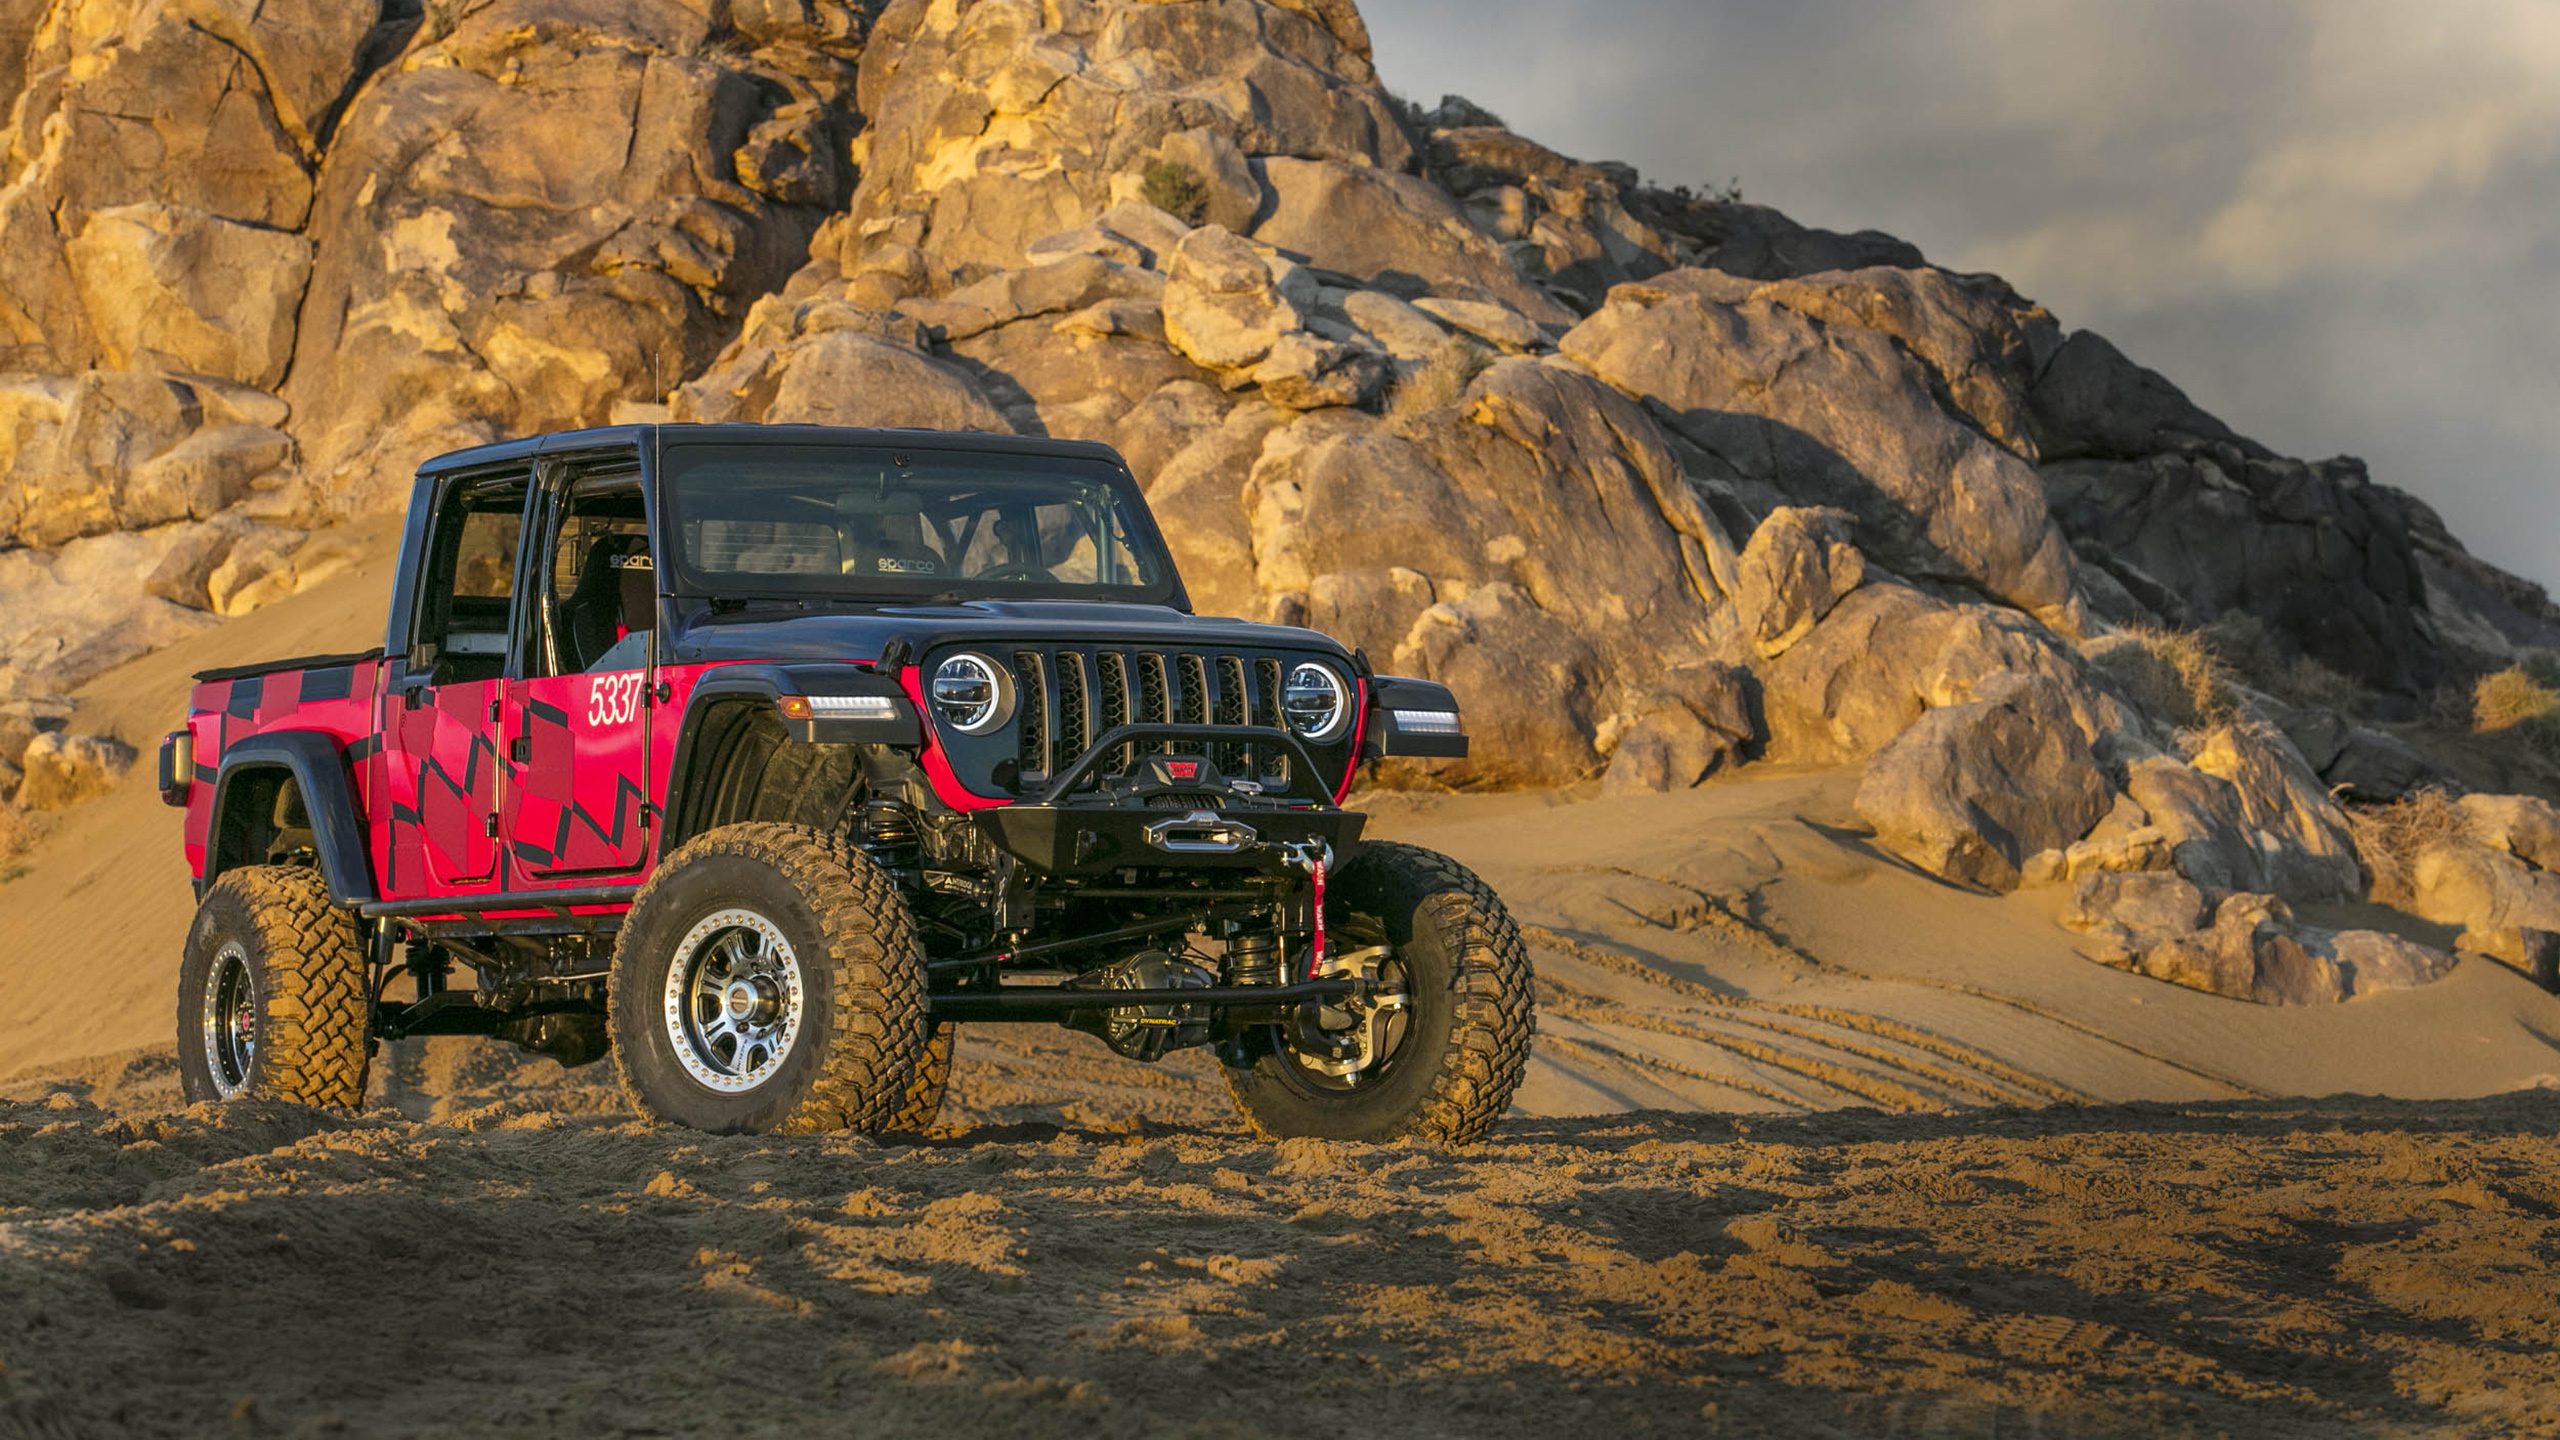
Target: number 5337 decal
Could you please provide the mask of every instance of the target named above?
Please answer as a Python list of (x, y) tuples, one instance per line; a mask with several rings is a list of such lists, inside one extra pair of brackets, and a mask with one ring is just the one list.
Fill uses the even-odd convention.
[(591, 727), (627, 725), (635, 718), (645, 676), (644, 671), (598, 676), (589, 688), (586, 719)]

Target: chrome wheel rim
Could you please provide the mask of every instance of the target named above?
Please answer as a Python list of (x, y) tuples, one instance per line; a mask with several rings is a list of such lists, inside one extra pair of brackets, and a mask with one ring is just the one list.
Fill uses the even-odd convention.
[(710, 1089), (733, 1094), (751, 1092), (774, 1078), (795, 1048), (804, 1020), (804, 986), (795, 951), (774, 922), (751, 910), (731, 907), (703, 918), (678, 944), (663, 996), (666, 1031), (678, 1060), (695, 1080)]
[(214, 958), (206, 986), (200, 1027), (208, 1073), (218, 1098), (229, 1100), (246, 1092), (250, 1085), (257, 1045), (258, 1009), (253, 979), (242, 944), (234, 942), (224, 945)]

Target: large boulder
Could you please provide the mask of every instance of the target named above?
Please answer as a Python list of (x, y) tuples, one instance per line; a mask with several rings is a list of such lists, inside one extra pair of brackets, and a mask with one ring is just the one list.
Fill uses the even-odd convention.
[(2273, 892), (2296, 902), (2349, 899), (2363, 892), (2363, 876), (2346, 819), (2304, 759), (2281, 734), (2249, 726), (2226, 726), (2211, 733), (2188, 762), (2161, 754), (2136, 758), (2128, 767), (2126, 789), (2166, 837), (2178, 870), (2215, 890)]
[(1754, 712), (1756, 685), (1746, 670), (1704, 661), (1672, 671), (1623, 718), (1603, 780), (1603, 794), (1662, 792), (1687, 788), (1738, 763), (1759, 737)]
[(0, 376), (0, 544), (59, 545), (76, 538), (202, 516), (242, 498), (251, 483), (284, 463), (292, 450), (278, 430), (287, 409), (271, 396), (207, 377), (98, 370), (75, 376)]
[(2239, 803), (2241, 831), (2256, 851), (2264, 879), (2264, 888), (2296, 901), (2348, 899), (2363, 893), (2363, 874), (2347, 820), (2324, 784), (2282, 734), (2266, 727), (2233, 725), (2214, 730), (2189, 759), (2196, 771), (2227, 781)]
[(160, 205), (130, 205), (95, 210), (65, 251), (102, 358), (113, 369), (162, 368), (198, 372), (269, 390), (281, 382), (291, 359), (295, 319), (310, 268), (311, 243), (299, 236)]
[(1259, 185), (1251, 161), (1276, 155), (1401, 171), (1413, 161), (1413, 148), (1370, 64), (1367, 33), (1349, 4), (1283, 6), (1236, 0), (1159, 4), (1128, 0), (1050, 7), (1011, 3), (948, 6), (901, 0), (882, 9), (864, 48), (855, 105), (868, 122), (850, 154), (861, 175), (847, 214), (820, 237), (815, 252), (824, 269), (850, 277), (883, 245), (916, 245), (949, 267), (1018, 268), (1034, 243), (1089, 223), (1109, 207), (1146, 194), (1149, 170), (1169, 165), (1200, 192), (1201, 218), (1237, 225), (1239, 204)]
[(107, 533), (74, 540), (53, 549), (24, 548), (0, 551), (0, 697), (65, 693), (114, 666), (195, 635), (212, 622), (208, 615), (151, 594), (144, 583), (191, 527), (174, 524), (149, 531)]
[(1192, 232), (1174, 250), (1164, 292), (1164, 323), (1167, 340), (1195, 363), (1210, 370), (1244, 370), (1260, 363), (1284, 335), (1299, 328), (1301, 316), (1279, 293), (1272, 269), (1250, 244), (1214, 223)]
[(1849, 542), (1849, 515), (1836, 510), (1783, 507), (1775, 511), (1754, 531), (1736, 564), (1737, 601), (1747, 636), (1763, 656), (1774, 658), (1803, 637), (1866, 578), (1863, 555)]
[(1897, 736), (1929, 709), (1978, 702), (2015, 675), (2030, 675), (2050, 686), (2078, 739), (2112, 767), (2126, 763), (2141, 750), (2139, 718), (2063, 640), (2028, 617), (2000, 606), (1947, 601), (1871, 570), (1868, 579), (1780, 654), (1757, 664), (1766, 718), (1767, 758), (1787, 763), (1832, 764), (1860, 761)]
[(2448, 836), (2421, 850), (2412, 867), (2413, 909), (2425, 919), (2462, 927), (2461, 948), (2498, 957), (2519, 967), (2529, 965), (2536, 947), (2535, 932), (2560, 933), (2560, 873), (2549, 872), (2507, 850), (2469, 836)]
[(296, 366), (284, 387), (314, 484), (308, 496), (315, 520), (395, 502), (416, 459), (478, 430), (523, 433), (604, 421), (618, 401), (655, 401), (684, 376), (701, 372), (756, 297), (779, 287), (851, 177), (836, 169), (831, 192), (776, 157), (776, 123), (831, 159), (846, 139), (852, 56), (807, 41), (754, 52), (716, 43), (705, 9), (667, 0), (579, 7), (571, 24), (527, 0), (443, 8), (351, 102), (336, 126), (306, 232), (317, 246), (295, 353), (328, 356), (329, 364)]
[(1873, 756), (1856, 793), (1857, 813), (1875, 828), (1879, 843), (1931, 873), (1959, 883), (2002, 892), (2017, 887), (2025, 858), (2079, 841), (2108, 811), (2113, 788), (2069, 718), (2067, 702), (2052, 682), (2020, 675), (2005, 686), (1985, 686), (1992, 698), (1932, 710)]
[(2080, 629), (2072, 553), (2046, 513), (2044, 489), (2029, 465), (1936, 398), (1941, 376), (1885, 331), (1808, 314), (1731, 277), (1685, 269), (1613, 291), (1606, 307), (1562, 338), (1563, 351), (1617, 388), (1661, 406), (1680, 435), (1735, 467), (1743, 478), (1790, 497), (1839, 506), (1858, 517), (1862, 548), (1901, 574), (1960, 580), (2071, 632)]
[(1473, 225), (1447, 193), (1426, 180), (1368, 165), (1274, 157), (1261, 166), (1271, 194), (1271, 212), (1254, 227), (1255, 238), (1322, 268), (1353, 276), (1378, 288), (1502, 302), (1531, 321), (1568, 324), (1576, 317), (1520, 275), (1502, 250)]
[[(1455, 404), (1384, 426), (1354, 411), (1321, 411), (1269, 436), (1245, 492), (1255, 578), (1269, 613), (1316, 623), (1400, 672), (1447, 680), (1468, 697), (1471, 725), (1495, 728), (1508, 739), (1477, 742), (1484, 770), (1553, 783), (1575, 779), (1598, 767), (1597, 730), (1673, 667), (1715, 656), (1732, 636), (1733, 613), (1709, 554), (1733, 555), (1730, 543), (1645, 412), (1587, 376), (1558, 366), (1516, 357), (1493, 364)], [(1363, 587), (1361, 605), (1339, 611), (1325, 604), (1322, 578), (1401, 569), (1420, 577), (1419, 585)]]
[[(228, 298), (218, 277), (196, 286), (182, 275), (183, 256), (133, 254), (151, 245), (128, 234), (92, 234), (91, 219), (101, 211), (142, 205), (254, 227), (264, 238), (221, 232), (204, 257), (247, 266), (253, 253), (280, 250), (311, 214), (313, 165), (326, 119), (362, 75), (382, 7), (348, 0), (166, 0), (127, 7), (118, 24), (94, 14), (42, 27), (25, 64), (36, 80), (21, 97), (11, 138), (11, 181), (0, 193), (0, 323), (18, 352), (7, 368), (76, 371), (110, 358), (153, 323), (145, 309), (178, 302), (213, 322), (254, 310), (243, 369), (275, 358), (271, 291), (299, 288), (292, 278), (247, 277), (247, 294)], [(176, 300), (114, 304), (114, 285), (147, 276)], [(90, 236), (92, 253), (77, 266), (69, 250)]]
[(674, 418), (685, 420), (888, 426), (1012, 433), (1005, 416), (965, 374), (909, 345), (854, 328), (806, 331), (775, 348), (752, 346), (678, 393), (673, 406)]
[(2456, 803), (2474, 839), (2513, 856), (2537, 870), (2560, 871), (2560, 809), (2539, 796), (2482, 794), (2463, 795)]

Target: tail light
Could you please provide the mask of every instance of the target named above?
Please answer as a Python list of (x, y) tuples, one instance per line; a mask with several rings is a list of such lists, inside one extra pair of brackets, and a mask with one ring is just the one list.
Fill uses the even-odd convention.
[(160, 795), (166, 805), (182, 806), (187, 803), (193, 780), (194, 764), (192, 733), (183, 729), (169, 733), (163, 737), (158, 754), (158, 783)]

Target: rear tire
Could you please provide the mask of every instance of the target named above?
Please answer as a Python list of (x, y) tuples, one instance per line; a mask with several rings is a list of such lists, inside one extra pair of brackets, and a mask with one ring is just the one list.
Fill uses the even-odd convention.
[(1327, 927), (1367, 944), (1379, 939), (1391, 946), (1410, 1008), (1395, 1046), (1349, 1084), (1304, 1065), (1280, 1026), (1256, 1032), (1222, 1053), (1229, 1087), (1243, 1117), (1268, 1138), (1303, 1136), (1374, 1143), (1412, 1137), (1465, 1145), (1482, 1139), (1507, 1108), (1525, 1073), (1533, 1024), (1533, 970), (1516, 925), (1488, 885), (1449, 857), (1408, 845), (1370, 841), (1328, 888)]
[(613, 1057), (624, 1092), (640, 1111), (664, 1121), (719, 1133), (881, 1132), (913, 1106), (918, 1067), (928, 1049), (924, 969), (908, 912), (890, 877), (847, 842), (807, 827), (754, 822), (722, 827), (685, 843), (663, 861), (635, 899), (618, 940), (609, 983)]
[(189, 1102), (255, 1097), (312, 1105), (355, 1107), (361, 1103), (367, 1000), (363, 948), (354, 914), (333, 904), (322, 876), (304, 867), (258, 866), (230, 869), (209, 886), (189, 931), (181, 967), (177, 1009), (178, 1058), (183, 1092)]

